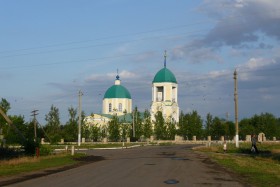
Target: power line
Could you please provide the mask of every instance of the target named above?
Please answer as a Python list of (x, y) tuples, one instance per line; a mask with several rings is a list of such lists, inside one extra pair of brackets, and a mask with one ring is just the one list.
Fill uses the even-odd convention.
[[(66, 46), (76, 44), (86, 43), (91, 42), (109, 39), (119, 38), (122, 37), (135, 36), (143, 34), (170, 30), (197, 25), (208, 23), (218, 23), (225, 20), (227, 18), (243, 18), (243, 16), (238, 15), (232, 16), (231, 14), (230, 16), (214, 21), (213, 20), (209, 21), (210, 20), (203, 21), (199, 21), (192, 23), (167, 27), (160, 28), (143, 31), (138, 32), (121, 34), (117, 35), (107, 36), (94, 39), (91, 39), (76, 41), (67, 42), (54, 44), (39, 46), (35, 47), (23, 48), (11, 50), (4, 50), (0, 51), (0, 55), (2, 53), (8, 53), (12, 52), (25, 51), (37, 49), (42, 49), (55, 47)], [(235, 22), (233, 25), (233, 26), (242, 25), (245, 23), (241, 22)], [(198, 31), (194, 31), (195, 33), (200, 32)], [(205, 29), (204, 29), (202, 30), (207, 30)], [(227, 27), (229, 26), (228, 24)]]
[(144, 54), (146, 54), (146, 52), (142, 52), (140, 53), (136, 53), (120, 55), (111, 56), (96, 58), (87, 59), (75, 60), (60, 62), (49, 63), (39, 64), (32, 65), (20, 66), (6, 67), (2, 67), (0, 70), (1, 72), (1, 70), (14, 69), (23, 68), (36, 67), (52, 65), (64, 64), (80, 62), (91, 61), (102, 60), (109, 59), (113, 59), (123, 57), (134, 56)]
[(201, 30), (190, 31), (192, 32), (178, 34), (174, 35), (165, 35), (149, 37), (142, 38), (138, 39), (122, 41), (114, 42), (99, 44), (84, 46), (67, 48), (63, 49), (57, 49), (45, 51), (35, 52), (24, 53), (18, 54), (14, 54), (2, 56), (0, 56), (0, 59), (7, 58), (22, 56), (34, 55), (51, 53), (67, 51), (71, 50), (82, 49), (92, 48), (97, 47), (113, 45), (118, 44), (128, 43), (139, 42), (139, 41), (155, 39), (159, 38), (178, 37), (182, 36), (187, 37), (188, 37), (193, 33), (197, 33), (208, 30), (209, 29), (199, 29)]
[(67, 42), (63, 43), (55, 44), (40, 46), (36, 47), (24, 48), (19, 49), (11, 50), (0, 51), (0, 53), (14, 52), (21, 51), (32, 50), (37, 49), (41, 49), (54, 47), (71, 45), (75, 44), (86, 43), (96, 41), (109, 39), (113, 38), (117, 38), (125, 36), (130, 36), (155, 32), (169, 30), (195, 25), (203, 24), (206, 22), (210, 22), (208, 21), (200, 21), (198, 22), (189, 24), (173, 26), (174, 27), (168, 27), (143, 31), (132, 33), (116, 35), (108, 36), (95, 39), (83, 40), (79, 41)]
[[(102, 40), (113, 38), (117, 38), (125, 36), (137, 35), (147, 33), (155, 32), (159, 31), (170, 30), (176, 28), (188, 27), (189, 26), (203, 24), (206, 22), (211, 22), (209, 21), (201, 21), (199, 22), (198, 22), (186, 25), (182, 25), (157, 29), (146, 31), (138, 32), (130, 34), (124, 34), (112, 36), (105, 37), (91, 40), (87, 40), (74, 42), (68, 42), (60, 44), (56, 44), (36, 47), (19, 49), (12, 50), (0, 51), (0, 55), (2, 53), (8, 53), (13, 52), (24, 51), (49, 48), (63, 46), (71, 45), (76, 44), (85, 43)], [(140, 39), (124, 41), (107, 43), (103, 44), (89, 45), (91, 46), (76, 47), (65, 49), (43, 51), (41, 52), (35, 52), (18, 54), (2, 56), (0, 56), (0, 58), (5, 58), (12, 57), (29, 55), (38, 54), (42, 54), (55, 52), (72, 50), (77, 49), (90, 48), (94, 47), (110, 45), (122, 43), (126, 43), (144, 40), (150, 40), (151, 38), (155, 38), (170, 37), (170, 35), (164, 35), (162, 36), (157, 36), (144, 38)], [(198, 33), (200, 32), (210, 30), (208, 29), (198, 29), (200, 30), (195, 30), (188, 33), (187, 35), (188, 35), (192, 33)], [(237, 23), (235, 23), (231, 26), (235, 27), (239, 25), (243, 25), (242, 21)], [(173, 35), (173, 37), (178, 36), (186, 35), (185, 33), (177, 35)], [(240, 16), (235, 16), (238, 17)], [(218, 22), (220, 21), (215, 21)]]

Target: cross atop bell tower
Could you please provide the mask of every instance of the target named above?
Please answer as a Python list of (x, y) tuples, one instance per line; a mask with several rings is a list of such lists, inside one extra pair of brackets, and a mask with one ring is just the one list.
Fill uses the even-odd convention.
[(166, 68), (166, 61), (167, 55), (167, 51), (165, 49), (164, 58), (164, 68)]

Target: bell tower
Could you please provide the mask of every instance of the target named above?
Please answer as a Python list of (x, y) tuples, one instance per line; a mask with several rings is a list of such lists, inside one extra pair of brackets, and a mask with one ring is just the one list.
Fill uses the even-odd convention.
[(151, 119), (155, 121), (155, 115), (157, 111), (161, 111), (165, 120), (169, 120), (167, 119), (173, 120), (176, 122), (180, 121), (179, 120), (179, 116), (178, 95), (178, 84), (176, 79), (174, 75), (166, 66), (166, 60), (167, 56), (165, 50), (164, 59), (164, 67), (160, 70), (156, 74), (152, 83), (152, 94), (151, 115)]

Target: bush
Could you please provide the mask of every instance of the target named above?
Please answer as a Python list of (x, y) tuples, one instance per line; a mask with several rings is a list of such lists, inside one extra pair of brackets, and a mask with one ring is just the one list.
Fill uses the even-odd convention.
[(49, 146), (45, 145), (41, 145), (40, 148), (40, 156), (46, 156), (51, 154), (52, 152), (52, 148)]
[(32, 140), (27, 140), (26, 142), (25, 140), (23, 147), (24, 145), (24, 150), (26, 155), (35, 155), (36, 151), (36, 148), (39, 148), (40, 146), (39, 142), (35, 142)]

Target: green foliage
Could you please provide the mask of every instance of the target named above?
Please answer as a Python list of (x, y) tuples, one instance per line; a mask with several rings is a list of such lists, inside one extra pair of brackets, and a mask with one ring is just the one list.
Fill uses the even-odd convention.
[(221, 120), (217, 117), (216, 116), (213, 120), (212, 126), (212, 130), (211, 135), (214, 140), (218, 140), (220, 137), (225, 135), (225, 129), (223, 125)]
[(175, 139), (176, 131), (176, 125), (175, 127), (176, 123), (175, 124), (174, 120), (171, 119), (167, 119), (166, 123), (165, 121), (166, 129), (165, 139), (169, 140), (173, 140)]
[[(7, 144), (22, 144), (24, 140), (25, 135), (27, 130), (27, 127), (25, 123), (24, 118), (23, 116), (19, 116), (13, 115), (15, 116), (9, 116), (9, 117), (13, 123), (12, 125), (8, 124), (2, 115), (0, 115), (0, 130), (5, 139)], [(11, 109), (10, 104), (7, 100), (2, 98), (0, 104), (0, 106), (4, 113), (7, 114), (7, 112)]]
[(194, 136), (196, 136), (198, 139), (202, 137), (202, 126), (203, 122), (201, 118), (198, 114), (197, 111), (191, 111), (193, 112), (185, 115), (185, 119), (187, 124), (188, 133), (188, 137), (191, 138)]
[(69, 119), (63, 127), (63, 137), (66, 142), (72, 142), (76, 141), (78, 136), (78, 117), (76, 117), (77, 113), (77, 110), (72, 107), (71, 107), (69, 108), (68, 109), (69, 115)]
[(112, 119), (109, 123), (108, 132), (109, 130), (109, 137), (110, 141), (114, 141), (116, 142), (120, 140), (120, 125), (118, 119), (116, 115), (114, 115)]
[(175, 138), (176, 132), (176, 124), (174, 120), (169, 118), (168, 117), (165, 121), (164, 119), (161, 111), (158, 111), (155, 116), (154, 127), (154, 134), (155, 134), (157, 139), (160, 140), (171, 140)]
[(34, 142), (34, 140), (27, 140), (26, 142), (25, 140), (23, 147), (24, 145), (24, 150), (26, 155), (35, 155), (36, 152), (36, 148), (39, 148), (40, 146), (41, 145), (37, 142)]
[(241, 137), (245, 139), (246, 134), (247, 135), (254, 134), (258, 134), (261, 132), (265, 133), (265, 134), (267, 138), (268, 139), (272, 140), (273, 137), (277, 137), (279, 140), (280, 136), (280, 121), (273, 115), (269, 113), (262, 113), (259, 115), (255, 115), (251, 118), (244, 119), (240, 121), (239, 125), (240, 133)]
[(235, 134), (235, 125), (234, 123), (230, 121), (226, 121), (217, 117), (213, 117), (210, 113), (208, 113), (206, 119), (204, 132), (204, 136), (211, 136), (213, 140), (219, 140), (221, 136), (224, 136), (226, 140), (227, 139), (232, 139)]
[(188, 130), (186, 121), (185, 116), (183, 112), (184, 111), (181, 111), (179, 117), (178, 129), (177, 131), (178, 135), (182, 136), (183, 137), (185, 138), (183, 139), (187, 139), (188, 134)]
[(25, 137), (27, 133), (27, 128), (28, 130), (26, 123), (25, 125), (24, 117), (22, 116), (10, 116), (10, 118), (13, 122), (13, 125), (7, 125), (5, 129), (6, 132), (4, 133), (6, 134), (5, 137), (8, 145), (9, 144), (22, 144), (24, 140), (23, 138)]
[[(144, 126), (143, 121), (140, 115), (140, 112), (139, 112), (137, 107), (136, 106), (132, 113), (132, 118), (133, 122), (131, 124), (131, 134), (130, 136), (134, 138), (132, 139), (139, 140), (140, 138), (144, 133)], [(133, 123), (134, 125), (135, 133), (135, 137), (133, 137)]]
[[(134, 110), (135, 138), (137, 141), (141, 137), (149, 138), (153, 134), (155, 134), (158, 139), (166, 140), (167, 139), (174, 139), (175, 134), (181, 135), (186, 139), (190, 139), (196, 135), (198, 139), (202, 139), (209, 135), (211, 136), (213, 140), (218, 139), (223, 135), (227, 139), (232, 139), (235, 134), (235, 124), (230, 121), (226, 121), (217, 117), (213, 117), (210, 113), (206, 115), (204, 130), (202, 126), (202, 119), (196, 110), (188, 114), (185, 114), (181, 111), (178, 124), (174, 124), (171, 119), (164, 120), (161, 112), (159, 112), (155, 115), (154, 128), (154, 132), (150, 114), (148, 110), (145, 110), (143, 119), (140, 114), (136, 106)], [(72, 107), (68, 108), (69, 115), (69, 119), (63, 127), (60, 123), (59, 110), (52, 105), (49, 113), (45, 116), (46, 126), (44, 127), (46, 134), (37, 126), (37, 142), (40, 138), (44, 138), (52, 143), (58, 143), (62, 137), (66, 142), (71, 141), (76, 141), (78, 132), (78, 125), (77, 110)], [(267, 139), (272, 140), (273, 136), (280, 140), (280, 119), (269, 113), (261, 113), (250, 118), (242, 119), (239, 123), (239, 135), (241, 139), (245, 139), (246, 135), (253, 134), (257, 134), (261, 132), (265, 133)], [(86, 127), (83, 123), (83, 119), (86, 117), (84, 111), (82, 111), (82, 136), (89, 140), (97, 141), (105, 137), (109, 134), (111, 141), (119, 141), (121, 134), (123, 138), (130, 136), (132, 139), (132, 126), (125, 125), (126, 121), (119, 122), (116, 115), (108, 125), (109, 126), (102, 129), (95, 127)], [(21, 135), (30, 140), (34, 140), (34, 125), (33, 121), (26, 123), (23, 116), (9, 116), (13, 122), (14, 126), (9, 126), (1, 115), (0, 117), (0, 128), (6, 140), (7, 144), (22, 144), (22, 140)], [(6, 114), (11, 109), (10, 104), (7, 100), (2, 98), (0, 102), (0, 106)], [(175, 125), (178, 125), (178, 128), (175, 132)]]
[(50, 147), (52, 146), (46, 145), (40, 145), (40, 156), (44, 156), (51, 155), (53, 151), (54, 150)]
[(144, 114), (143, 129), (143, 134), (145, 138), (150, 138), (150, 136), (151, 136), (153, 132), (152, 127), (151, 118), (150, 114), (148, 110), (145, 110)]
[(56, 143), (60, 141), (61, 137), (60, 119), (59, 116), (59, 109), (52, 105), (50, 110), (48, 114), (46, 116), (45, 114), (45, 119), (47, 122), (46, 127), (45, 125), (45, 130), (48, 135), (48, 136), (50, 139), (51, 143)]
[(203, 122), (201, 118), (198, 114), (197, 111), (192, 111), (191, 113), (187, 114), (184, 115), (182, 111), (180, 114), (179, 122), (178, 127), (179, 127), (178, 131), (178, 134), (182, 136), (186, 139), (190, 139), (194, 136), (198, 137), (196, 138), (201, 138), (202, 136), (202, 126)]
[(156, 136), (157, 139), (159, 140), (163, 140), (165, 139), (166, 129), (165, 123), (162, 112), (160, 111), (158, 111), (155, 115), (154, 128), (154, 132)]
[(206, 117), (206, 123), (205, 130), (206, 136), (212, 135), (211, 134), (212, 130), (213, 132), (212, 127), (213, 121), (213, 117), (209, 112)]
[(135, 138), (140, 139), (140, 138), (143, 134), (144, 127), (143, 126), (143, 122), (141, 118), (140, 113), (137, 109), (137, 108), (136, 106), (135, 115), (136, 113), (135, 118)]
[(0, 106), (5, 114), (9, 111), (7, 110), (10, 110), (11, 109), (10, 104), (6, 99), (2, 98), (1, 99)]

